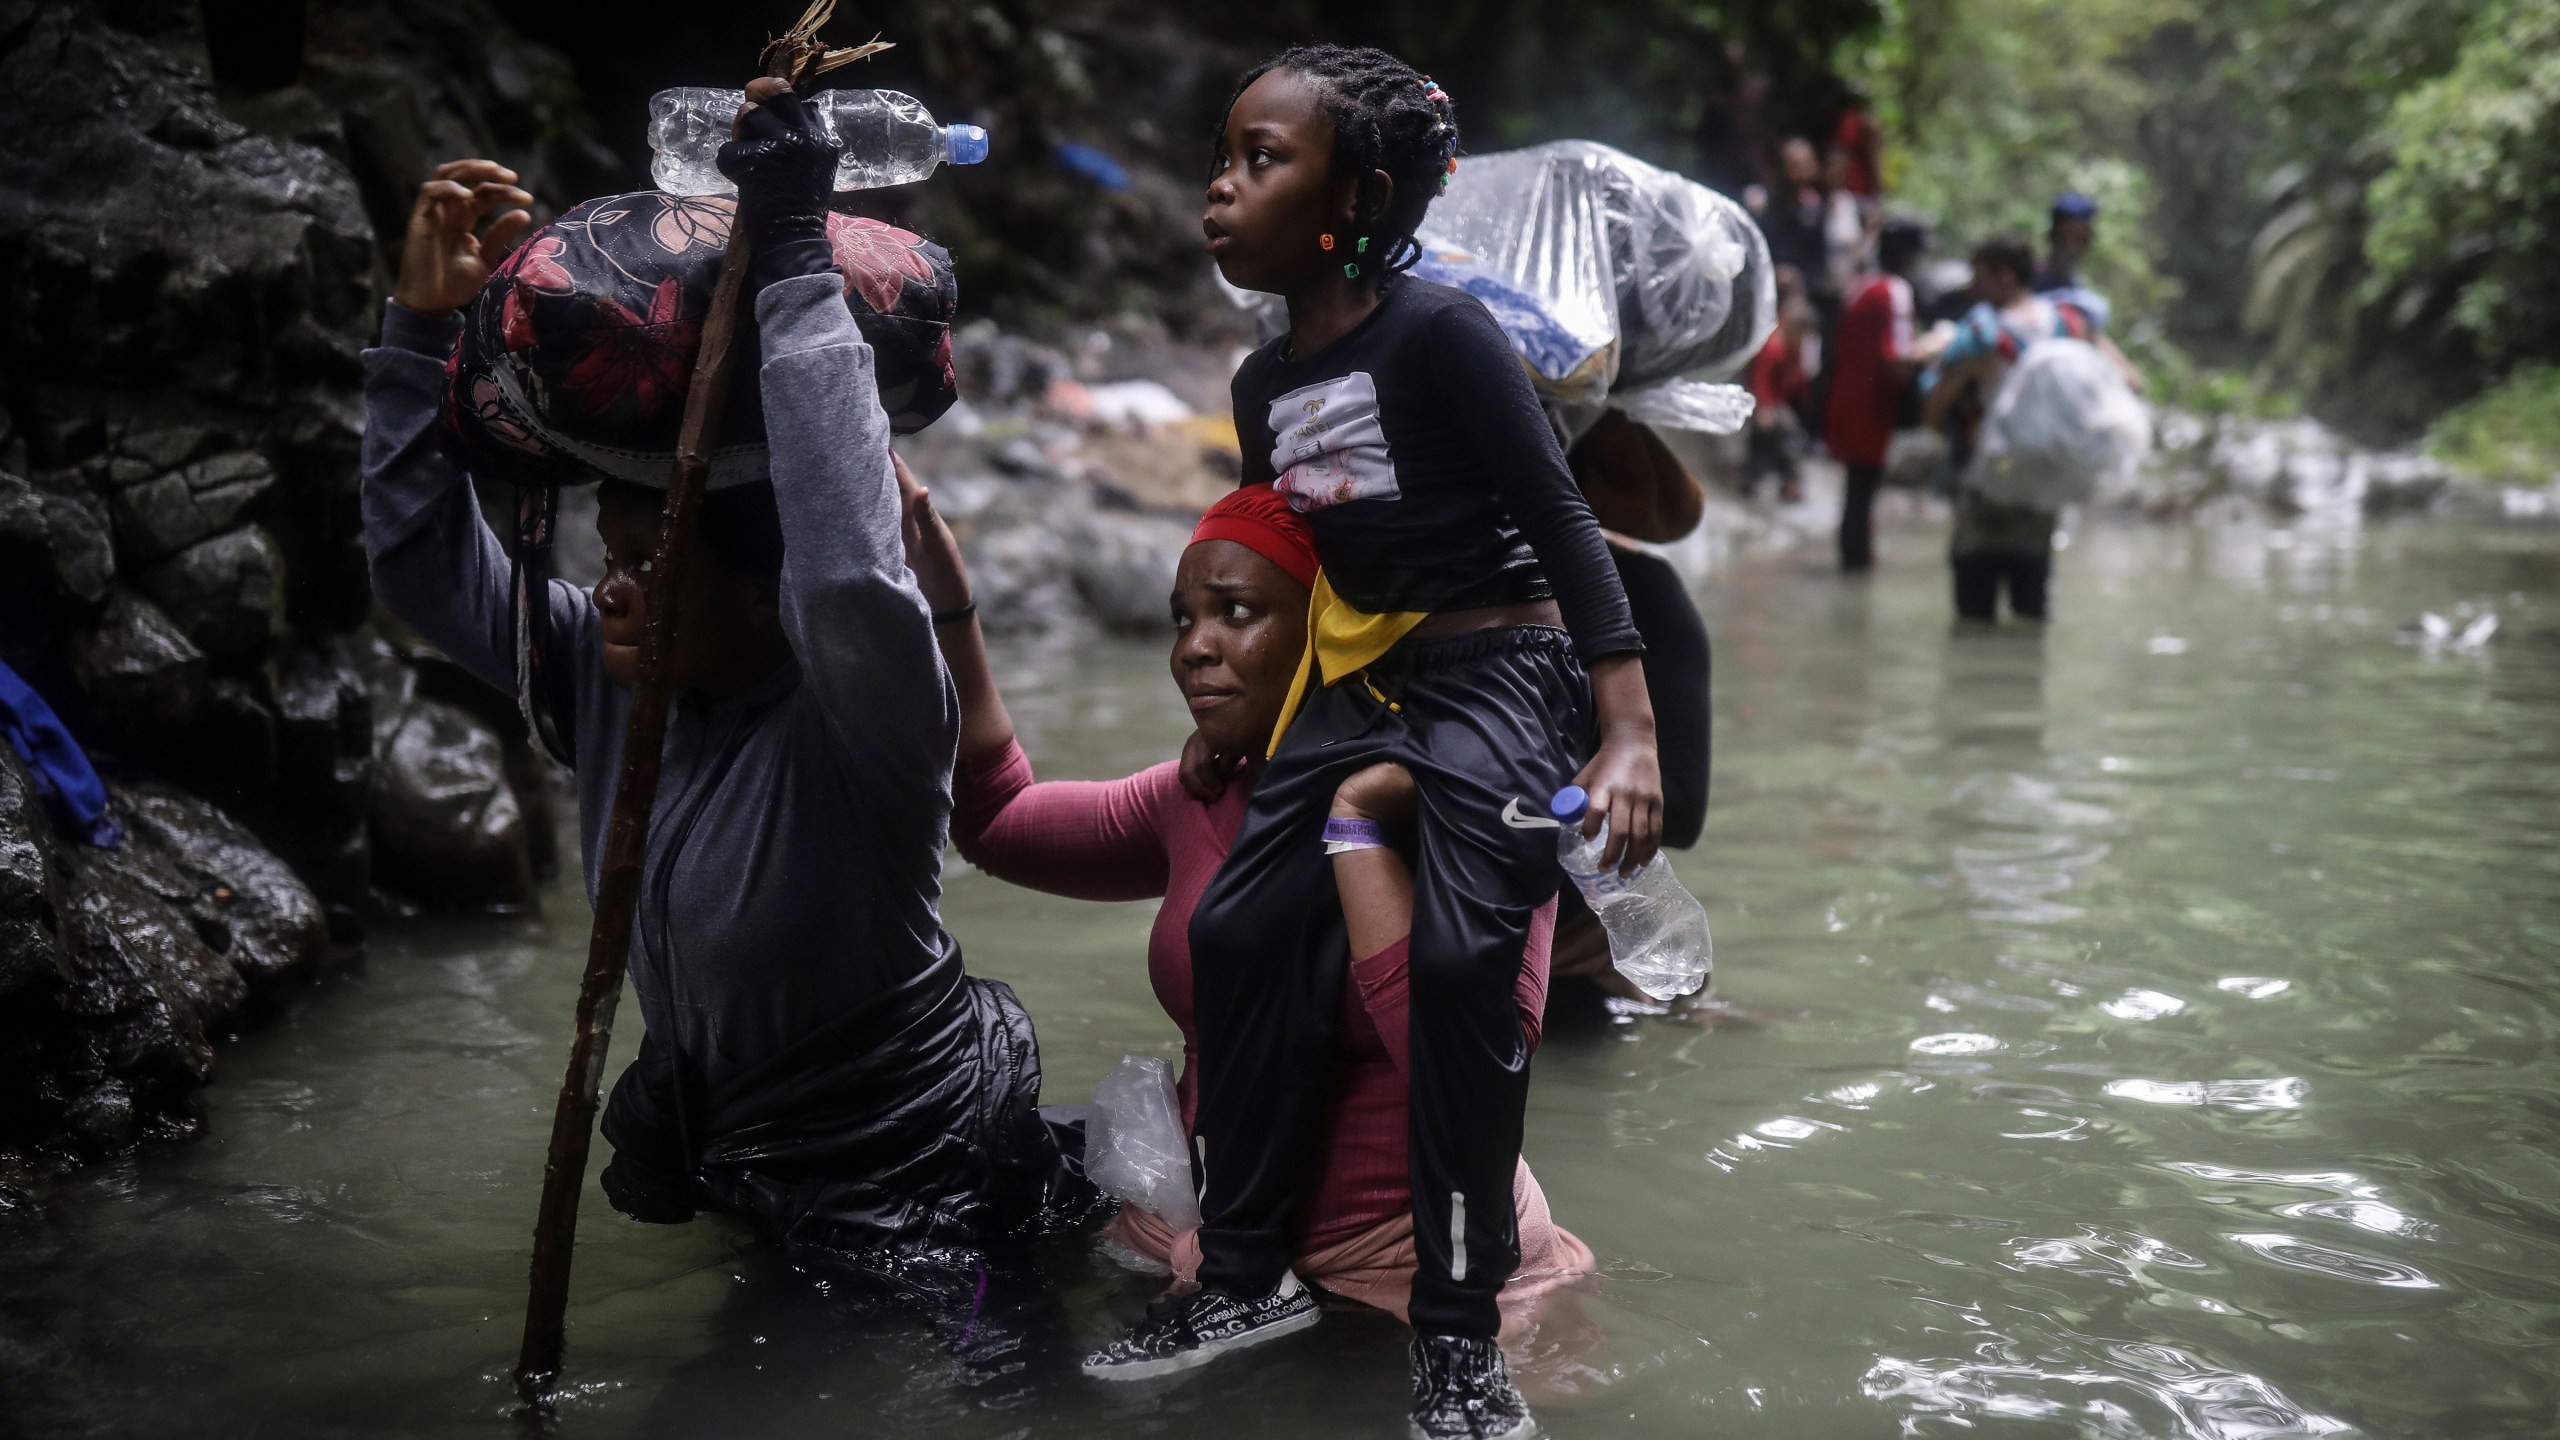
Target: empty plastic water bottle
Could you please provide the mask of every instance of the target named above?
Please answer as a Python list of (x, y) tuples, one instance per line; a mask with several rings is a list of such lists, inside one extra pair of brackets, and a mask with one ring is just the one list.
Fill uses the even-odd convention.
[[(940, 164), (978, 164), (989, 153), (986, 131), (972, 124), (938, 125), (924, 105), (904, 94), (887, 90), (827, 89), (808, 99), (821, 129), (843, 150), (832, 188), (839, 192), (885, 187), (923, 179)], [(744, 98), (742, 90), (683, 87), (659, 91), (650, 102), (649, 140), (654, 154), (650, 174), (659, 189), (670, 194), (692, 196), (735, 194), (735, 186), (716, 166), (717, 151), (728, 141)]]
[(1606, 929), (1614, 968), (1654, 1000), (1666, 1001), (1699, 991), (1712, 971), (1712, 938), (1703, 905), (1677, 880), (1666, 857), (1658, 853), (1631, 877), (1601, 863), (1609, 835), (1605, 818), (1596, 835), (1585, 839), (1579, 828), (1590, 806), (1583, 787), (1567, 786), (1553, 796), (1549, 812), (1558, 823), (1558, 856), (1563, 869)]

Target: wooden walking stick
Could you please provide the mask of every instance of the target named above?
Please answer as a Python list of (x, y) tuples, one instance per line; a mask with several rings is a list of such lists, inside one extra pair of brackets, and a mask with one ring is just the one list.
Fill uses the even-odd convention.
[[(646, 592), (647, 602), (618, 783), (605, 840), (588, 959), (579, 994), (571, 1051), (555, 1111), (535, 1234), (525, 1328), (514, 1380), (527, 1405), (545, 1407), (562, 1366), (566, 1301), (577, 1215), (613, 1018), (627, 959), (662, 751), (683, 574), (692, 562), (697, 518), (736, 363), (733, 343), (750, 249), (742, 226), (733, 223), (700, 340)], [(890, 47), (878, 41), (833, 51), (815, 37), (832, 14), (836, 0), (815, 0), (793, 28), (768, 44), (761, 57), (765, 75), (789, 81), (795, 90), (812, 77)]]

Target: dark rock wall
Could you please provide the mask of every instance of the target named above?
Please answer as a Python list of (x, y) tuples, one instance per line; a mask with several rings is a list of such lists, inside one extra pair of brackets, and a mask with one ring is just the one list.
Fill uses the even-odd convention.
[(138, 780), (115, 788), (109, 814), (126, 832), (123, 845), (98, 849), (59, 837), (36, 799), (34, 785), (13, 751), (0, 745), (0, 1149), (46, 1146), (100, 1154), (148, 1137), (192, 1134), (191, 1092), (211, 1074), (214, 1041), (236, 1023), (253, 997), (317, 970), (332, 954), (327, 923), (312, 891), (253, 836), (211, 804), (166, 785)]
[(549, 197), (607, 188), (613, 159), (592, 141), (570, 68), (553, 52), (518, 39), (481, 0), (311, 4), (299, 66), (266, 54), (257, 91), (211, 79), (205, 23), (277, 6), (0, 1), (0, 655), (46, 695), (107, 773), (128, 846), (99, 852), (53, 838), (15, 769), (0, 772), (0, 1148), (57, 1142), (91, 1153), (185, 1125), (183, 1095), (210, 1067), (210, 1044), (254, 993), (351, 951), (384, 902), (501, 907), (529, 903), (537, 866), (550, 862), (548, 786), (498, 705), (458, 706), (412, 670), (437, 661), (377, 638), (357, 516), (361, 349), (372, 340), (413, 190), (437, 161), (471, 153), (504, 157)]

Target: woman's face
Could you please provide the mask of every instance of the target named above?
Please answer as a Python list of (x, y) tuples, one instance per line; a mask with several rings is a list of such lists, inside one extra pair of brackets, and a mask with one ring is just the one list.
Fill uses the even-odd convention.
[[(1347, 251), (1354, 187), (1331, 176), (1335, 128), (1313, 83), (1291, 72), (1276, 69), (1260, 77), (1240, 95), (1230, 111), (1213, 160), (1203, 224), (1207, 248), (1227, 281), (1243, 289), (1278, 294), (1295, 294), (1329, 269), (1354, 259)], [(1335, 234), (1336, 251), (1322, 250), (1320, 236)]]
[(1276, 564), (1241, 543), (1210, 539), (1188, 547), (1181, 557), (1171, 598), (1174, 638), (1170, 661), (1172, 675), (1203, 738), (1220, 754), (1262, 756), (1304, 652), (1309, 590)]

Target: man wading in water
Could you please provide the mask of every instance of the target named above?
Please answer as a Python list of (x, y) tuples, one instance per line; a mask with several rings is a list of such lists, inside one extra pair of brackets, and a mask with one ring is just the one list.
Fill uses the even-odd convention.
[[(741, 1214), (801, 1265), (889, 1276), (903, 1294), (969, 1306), (987, 1242), (1036, 1216), (1057, 1172), (1057, 1150), (1035, 1113), (1039, 1069), (1029, 1021), (1005, 986), (968, 978), (937, 910), (958, 712), (924, 600), (906, 566), (880, 381), (899, 355), (867, 302), (857, 313), (831, 242), (826, 200), (836, 156), (796, 97), (767, 91), (719, 162), (741, 187), (737, 213), (751, 240), (756, 391), (743, 373), (704, 509), (701, 556), (685, 578), (671, 715), (629, 965), (648, 1033), (614, 1091), (602, 1128), (617, 1154), (602, 1178), (615, 1207), (646, 1221), (679, 1222), (708, 1207)], [(580, 207), (529, 238), (489, 283), (496, 250), (528, 228), (519, 213), (472, 232), (492, 210), (529, 203), (511, 171), (487, 161), (454, 161), (421, 189), (379, 348), (367, 352), (364, 518), (377, 595), (449, 656), (494, 686), (518, 687), (508, 563), (448, 446), (492, 479), (511, 450), (541, 464), (619, 464), (600, 496), (608, 572), (591, 594), (557, 581), (531, 602), (546, 671), (535, 702), (574, 756), (589, 899), (617, 774), (658, 518), (665, 463), (591, 443), (596, 415), (618, 413), (673, 447), (683, 386), (634, 380), (689, 374), (694, 335), (727, 226), (727, 203), (638, 194)], [(482, 387), (499, 362), (551, 365), (556, 384)]]

